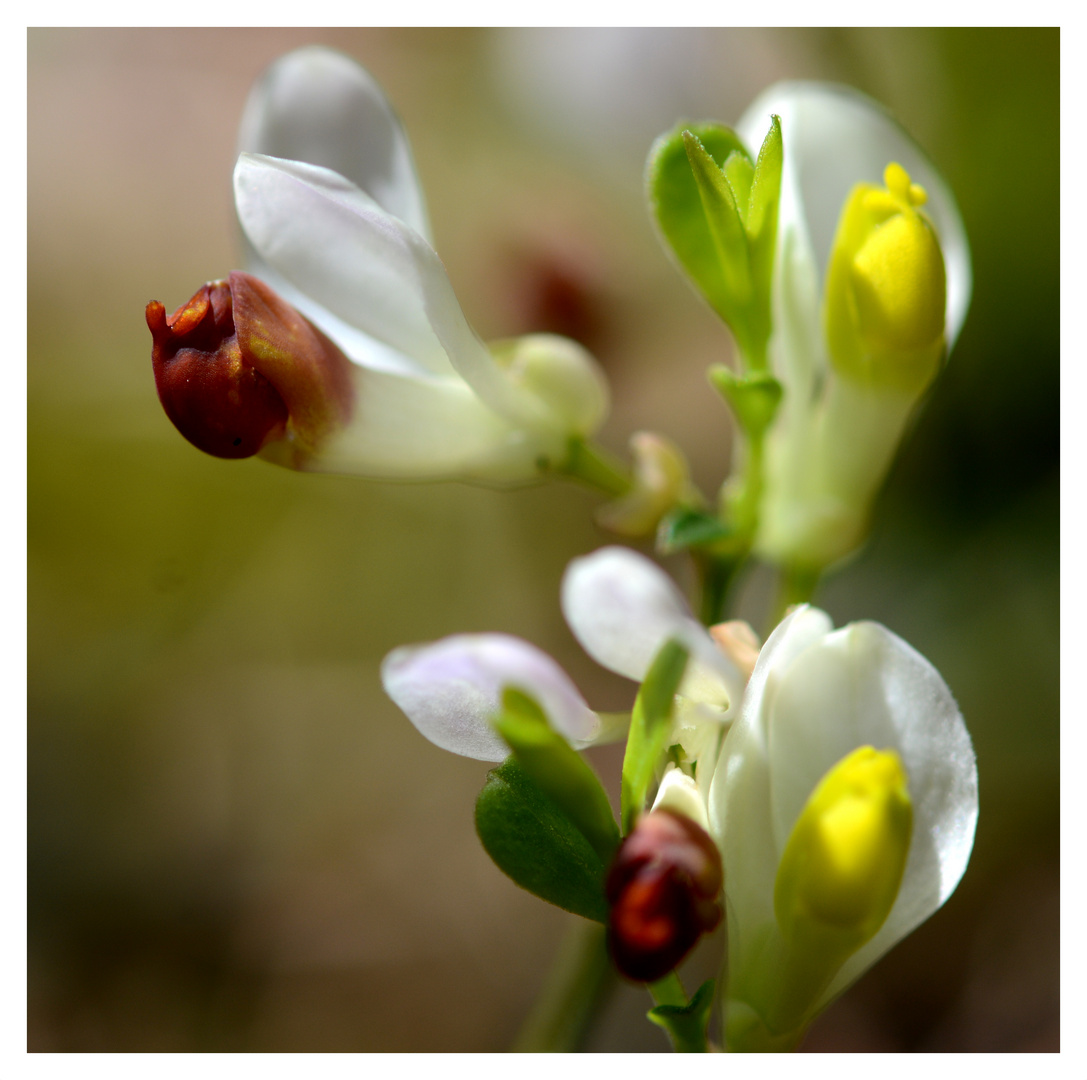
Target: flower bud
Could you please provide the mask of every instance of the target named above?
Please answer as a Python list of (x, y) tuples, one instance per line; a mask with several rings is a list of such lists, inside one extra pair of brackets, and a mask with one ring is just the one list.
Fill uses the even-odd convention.
[(494, 358), (512, 383), (542, 406), (550, 425), (564, 435), (585, 437), (592, 434), (601, 424), (609, 409), (609, 392), (606, 378), (594, 358), (576, 342), (556, 335), (536, 334), (493, 343), (489, 347)]
[(786, 940), (820, 942), (819, 948), (850, 954), (874, 936), (889, 914), (897, 896), (905, 868), (912, 831), (912, 807), (903, 766), (897, 754), (865, 746), (846, 756), (824, 776), (804, 807), (785, 846), (775, 882), (774, 912)]
[(158, 394), (168, 417), (189, 441), (212, 456), (242, 459), (260, 452), (288, 465), (300, 466), (327, 435), (349, 419), (352, 405), (351, 363), (331, 341), (261, 281), (243, 272), (232, 272), (228, 280), (206, 283), (186, 304), (167, 317), (163, 304), (153, 301), (146, 307), (146, 320), (153, 337), (152, 360)]
[(858, 184), (846, 201), (831, 254), (826, 287), (825, 327), (831, 361), (839, 373), (862, 383), (919, 394), (935, 376), (945, 348), (946, 279), (942, 248), (931, 223), (919, 210), (928, 197), (899, 164), (890, 163), (884, 172), (885, 189), (869, 184)]
[(720, 853), (706, 831), (686, 816), (668, 809), (658, 809), (642, 817), (619, 847), (604, 886), (611, 910), (608, 929), (609, 950), (618, 970), (633, 981), (654, 982), (673, 970), (694, 946), (702, 933), (713, 930), (721, 920), (722, 910), (717, 900), (723, 881)]
[(629, 492), (617, 499), (603, 505), (596, 513), (596, 520), (602, 527), (621, 535), (633, 538), (648, 536), (655, 531), (664, 515), (683, 500), (694, 501), (696, 495), (690, 479), (687, 462), (682, 452), (672, 441), (652, 432), (636, 432), (629, 442), (633, 463), (633, 482)]

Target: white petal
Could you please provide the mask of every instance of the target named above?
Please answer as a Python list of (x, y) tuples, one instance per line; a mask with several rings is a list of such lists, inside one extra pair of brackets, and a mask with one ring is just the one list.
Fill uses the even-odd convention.
[(266, 283), (285, 300), (321, 329), (358, 365), (371, 371), (419, 377), (422, 366), (404, 353), (376, 339), (331, 313), (328, 309), (300, 290), (260, 257), (247, 241), (246, 265), (248, 272)]
[(728, 887), (730, 942), (749, 943), (757, 927), (774, 923), (773, 891), (781, 849), (775, 841), (770, 798), (778, 779), (771, 783), (768, 738), (772, 708), (785, 676), (795, 659), (826, 636), (833, 626), (829, 616), (817, 609), (803, 605), (785, 618), (773, 632), (761, 650), (745, 694), (741, 713), (728, 733), (709, 790), (708, 807), (711, 831), (722, 853)]
[(669, 577), (652, 561), (627, 548), (609, 547), (570, 562), (562, 582), (562, 608), (569, 626), (585, 650), (604, 667), (636, 680), (643, 679), (659, 649), (670, 638), (679, 637), (692, 655), (680, 691), (683, 696), (723, 707), (739, 703), (745, 679), (737, 667), (718, 649), (703, 627), (694, 619), (684, 598)]
[(510, 750), (492, 729), (491, 721), (498, 712), (502, 690), (511, 686), (528, 694), (541, 705), (554, 727), (578, 746), (587, 745), (599, 731), (599, 722), (564, 672), (549, 656), (519, 638), (498, 634), (452, 636), (432, 644), (397, 648), (384, 659), (381, 672), (385, 690), (423, 735), (438, 746), (464, 756), (491, 761), (505, 760)]
[(779, 853), (808, 796), (825, 773), (848, 753), (863, 744), (896, 751), (904, 763), (914, 814), (913, 835), (902, 888), (889, 917), (874, 939), (846, 962), (823, 999), (835, 996), (884, 952), (933, 913), (952, 892), (965, 869), (971, 851), (978, 810), (976, 765), (970, 739), (951, 693), (936, 669), (900, 638), (878, 624), (863, 621), (833, 632), (806, 649), (788, 668), (769, 713), (769, 746), (775, 842)]
[(355, 410), (349, 425), (333, 435), (321, 446), (320, 455), (301, 467), (319, 471), (393, 479), (469, 479), (499, 483), (528, 481), (538, 476), (537, 460), (542, 456), (555, 458), (563, 452), (563, 440), (544, 434), (524, 432), (486, 407), (461, 379), (396, 375), (354, 367)]
[(300, 48), (276, 60), (263, 74), (250, 92), (240, 126), (237, 151), (299, 161), (324, 167), (341, 174), (372, 197), (385, 211), (399, 218), (426, 239), (430, 237), (426, 211), (408, 140), (383, 91), (365, 69), (348, 57), (321, 45)]
[(810, 236), (811, 251), (820, 277), (825, 269), (842, 207), (853, 186), (860, 181), (881, 184), (886, 164), (896, 160), (930, 196), (924, 210), (934, 224), (941, 241), (947, 273), (947, 337), (949, 349), (957, 338), (969, 306), (972, 284), (969, 248), (960, 214), (952, 192), (922, 150), (879, 104), (850, 88), (811, 82), (791, 82), (774, 85), (760, 96), (747, 111), (736, 129), (752, 152), (756, 152), (766, 134), (771, 114), (781, 115), (785, 162), (779, 244), (789, 238), (799, 244), (805, 235)]
[(424, 299), (423, 274), (446, 276), (435, 254), (422, 238), (384, 211), (358, 187), (330, 170), (297, 162), (242, 154), (234, 173), (235, 202), (241, 225), (258, 256), (287, 281), (343, 321), (412, 359), (420, 372), (450, 375), (454, 371), (430, 324)]
[(386, 212), (356, 186), (332, 171), (303, 163), (242, 154), (235, 169), (235, 200), (240, 222), (258, 256), (301, 291), (341, 319), (416, 362), (420, 374), (459, 375), (490, 408), (523, 427), (553, 430), (555, 425), (545, 405), (532, 393), (518, 388), (505, 375), (467, 321), (437, 254), (420, 235)]

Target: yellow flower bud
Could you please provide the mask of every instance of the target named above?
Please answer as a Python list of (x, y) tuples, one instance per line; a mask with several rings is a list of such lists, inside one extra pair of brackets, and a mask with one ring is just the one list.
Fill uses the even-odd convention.
[(923, 188), (912, 182), (902, 166), (891, 162), (884, 171), (884, 188), (869, 184), (857, 184), (844, 206), (828, 268), (824, 317), (830, 360), (839, 373), (856, 381), (917, 395), (926, 387), (936, 373), (945, 350), (946, 278), (941, 245), (930, 221), (918, 210), (928, 198)]
[(775, 914), (786, 939), (824, 931), (852, 952), (874, 935), (889, 914), (901, 884), (912, 833), (912, 809), (902, 762), (895, 753), (862, 746), (843, 759), (824, 776), (804, 807), (790, 835), (780, 863), (775, 886)]

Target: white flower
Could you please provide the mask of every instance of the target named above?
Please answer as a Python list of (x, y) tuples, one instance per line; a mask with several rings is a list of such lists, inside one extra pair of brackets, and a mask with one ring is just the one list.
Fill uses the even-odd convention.
[[(948, 898), (965, 870), (973, 842), (978, 809), (976, 762), (969, 736), (950, 691), (934, 667), (907, 644), (878, 623), (858, 622), (835, 631), (826, 613), (803, 606), (787, 616), (764, 645), (746, 691), (740, 715), (726, 737), (709, 792), (710, 829), (723, 854), (729, 941), (727, 1036), (732, 1048), (770, 1046), (778, 1038), (787, 1046), (799, 1039), (812, 1017)], [(790, 953), (775, 907), (775, 890), (787, 842), (819, 782), (846, 756), (864, 746), (891, 752), (904, 770), (913, 822), (903, 876), (890, 912), (877, 931), (834, 970), (818, 972), (810, 1000), (788, 1000), (801, 959)]]
[[(635, 680), (643, 679), (659, 649), (671, 638), (679, 638), (691, 654), (681, 687), (673, 741), (683, 744), (690, 760), (715, 759), (718, 737), (738, 705), (745, 680), (742, 672), (716, 645), (705, 629), (695, 620), (679, 590), (653, 562), (625, 548), (610, 547), (571, 562), (562, 585), (563, 610), (570, 627), (586, 651), (605, 667)], [(456, 753), (485, 760), (503, 760), (509, 751), (492, 727), (503, 688), (512, 686), (536, 698), (554, 727), (579, 747), (610, 737), (614, 726), (588, 708), (567, 676), (553, 660), (528, 643), (504, 634), (453, 636), (431, 644), (398, 648), (382, 662), (382, 681), (387, 692), (429, 740)]]
[[(654, 563), (625, 548), (606, 548), (570, 563), (561, 588), (564, 614), (581, 645), (606, 668), (640, 681), (663, 643), (679, 637), (691, 654), (680, 690), (671, 742), (680, 746), (683, 768), (668, 766), (656, 802), (707, 826), (723, 857), (729, 942), (725, 1035), (731, 1049), (788, 1049), (797, 1043), (813, 1018), (880, 956), (934, 912), (955, 889), (970, 856), (978, 811), (976, 763), (969, 735), (948, 688), (933, 666), (884, 626), (862, 621), (834, 631), (828, 615), (805, 605), (788, 615), (762, 648), (748, 680), (743, 634), (710, 634), (695, 621), (674, 584)], [(492, 728), (503, 689), (511, 686), (536, 698), (554, 727), (580, 748), (602, 737), (603, 726), (556, 663), (529, 644), (500, 634), (456, 637), (391, 653), (381, 669), (386, 690), (428, 739), (454, 752), (491, 761), (509, 752)], [(876, 761), (875, 801), (856, 798), (856, 780)]]
[(587, 437), (600, 425), (608, 409), (607, 384), (592, 358), (574, 342), (544, 334), (488, 348), (469, 326), (431, 242), (428, 221), (408, 142), (382, 91), (365, 70), (344, 55), (314, 45), (289, 54), (272, 65), (252, 91), (242, 122), (234, 184), (237, 212), (247, 245), (248, 269), (271, 286), (333, 339), (354, 363), (355, 403), (352, 420), (329, 438), (316, 456), (298, 460), (288, 445), (278, 448), (283, 464), (378, 477), (515, 481), (537, 477), (541, 467), (563, 465), (570, 439)]
[[(969, 304), (972, 282), (968, 244), (953, 194), (921, 150), (878, 104), (851, 89), (823, 84), (799, 82), (778, 84), (756, 99), (736, 128), (747, 146), (759, 147), (774, 113), (781, 117), (784, 159), (773, 294), (773, 330), (769, 352), (773, 372), (785, 388), (784, 400), (767, 438), (765, 486), (756, 551), (770, 560), (821, 568), (849, 553), (864, 537), (871, 500), (885, 475), (930, 372), (910, 385), (897, 385), (886, 369), (857, 378), (835, 364), (824, 327), (826, 274), (843, 208), (857, 183), (881, 185), (887, 166), (896, 162), (927, 195), (920, 214), (930, 222), (942, 252), (946, 283), (942, 342), (945, 356), (959, 335)], [(940, 363), (941, 341), (936, 334), (932, 370)], [(943, 284), (933, 280), (931, 296)], [(907, 190), (921, 200), (916, 187)]]

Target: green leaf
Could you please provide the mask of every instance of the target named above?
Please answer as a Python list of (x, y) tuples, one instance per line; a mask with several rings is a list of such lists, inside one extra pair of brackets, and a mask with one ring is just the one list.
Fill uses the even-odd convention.
[(738, 375), (726, 366), (717, 364), (709, 369), (710, 380), (729, 405), (739, 425), (749, 437), (759, 437), (767, 430), (774, 418), (783, 396), (783, 385), (766, 371), (754, 371), (744, 375)]
[[(738, 310), (750, 299), (751, 283), (748, 261), (748, 239), (732, 188), (721, 167), (692, 132), (683, 132), (683, 139), (688, 158), (699, 192), (706, 221), (716, 246), (721, 267), (724, 292), (720, 295), (709, 299), (731, 326)], [(730, 161), (741, 152), (733, 150)]]
[(621, 788), (621, 814), (624, 833), (629, 833), (637, 816), (643, 810), (648, 789), (666, 745), (675, 697), (688, 661), (688, 650), (679, 640), (673, 638), (666, 641), (657, 654), (641, 687), (635, 702), (623, 765)]
[(733, 151), (726, 160), (723, 169), (726, 178), (728, 182), (740, 216), (746, 229), (752, 182), (754, 177), (754, 168), (746, 154)]
[(534, 700), (522, 692), (508, 687), (502, 697), (503, 712), (494, 723), (497, 730), (513, 751), (520, 766), (540, 790), (552, 800), (589, 842), (603, 861), (609, 863), (619, 843), (619, 831), (605, 791), (591, 767), (549, 724), (545, 714)]
[(663, 519), (657, 535), (657, 541), (660, 552), (669, 554), (695, 547), (706, 547), (727, 539), (731, 536), (731, 530), (716, 516), (701, 510), (685, 507), (680, 507)]
[(604, 894), (603, 883), (607, 865), (565, 813), (534, 784), (514, 755), (490, 772), (476, 803), (476, 829), (484, 848), (499, 868), (521, 887), (552, 904), (589, 919), (606, 923), (609, 910)]
[(780, 117), (773, 115), (771, 119), (771, 127), (760, 149), (750, 190), (750, 201), (745, 220), (749, 235), (764, 242), (768, 239), (772, 251), (775, 242), (783, 163), (783, 146)]
[(658, 1005), (647, 1013), (648, 1019), (667, 1031), (676, 1052), (708, 1052), (708, 1029), (714, 994), (714, 980), (710, 979), (702, 985), (687, 1005)]
[(715, 164), (724, 163), (734, 152), (746, 157), (746, 151), (738, 137), (729, 129), (713, 123), (681, 124), (655, 142), (647, 163), (647, 192), (652, 212), (663, 237), (676, 259), (693, 283), (715, 310), (727, 295), (726, 281), (717, 246), (708, 224), (698, 184), (688, 158), (684, 135), (693, 135)]

